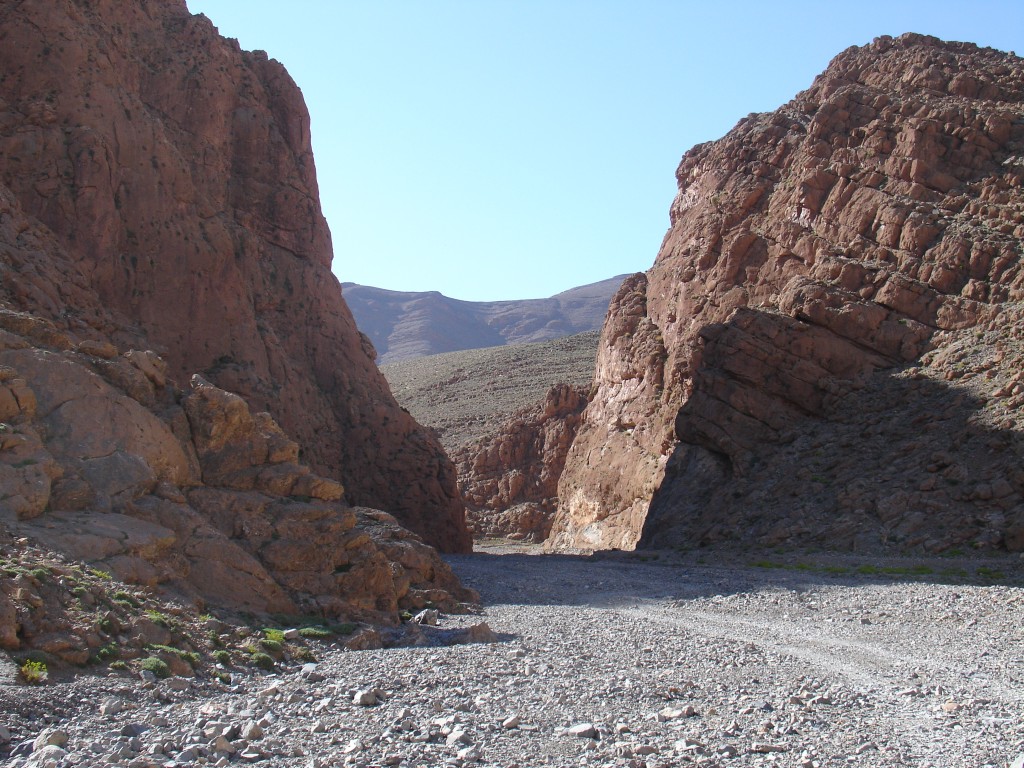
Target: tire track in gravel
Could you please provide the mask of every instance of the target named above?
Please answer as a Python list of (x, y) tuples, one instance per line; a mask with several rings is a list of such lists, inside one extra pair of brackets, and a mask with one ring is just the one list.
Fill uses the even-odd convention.
[(752, 643), (771, 653), (797, 658), (829, 673), (838, 674), (864, 687), (884, 687), (892, 684), (892, 678), (899, 672), (922, 666), (937, 668), (939, 664), (929, 659), (897, 653), (867, 642), (808, 632), (806, 627), (797, 627), (785, 622), (765, 622), (734, 616), (725, 616), (719, 613), (689, 609), (681, 616), (670, 615), (666, 610), (652, 606), (647, 608), (632, 608), (625, 611), (639, 619), (675, 627), (683, 627), (691, 632), (724, 640)]

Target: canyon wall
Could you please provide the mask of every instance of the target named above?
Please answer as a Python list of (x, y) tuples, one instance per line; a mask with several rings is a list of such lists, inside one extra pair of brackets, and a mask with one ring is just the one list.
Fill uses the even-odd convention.
[(255, 410), (266, 410), (302, 448), (302, 458), (317, 472), (342, 481), (348, 502), (388, 510), (441, 549), (458, 551), (470, 548), (453, 467), (434, 438), (396, 404), (374, 363), (373, 346), (357, 330), (330, 269), (332, 252), (329, 230), (320, 210), (307, 111), (300, 92), (281, 64), (220, 37), (208, 18), (190, 15), (183, 0), (4, 2), (0, 4), (0, 182), (9, 192), (3, 204), (17, 208), (37, 237), (52, 239), (62, 263), (34, 262), (19, 255), (17, 239), (5, 262), (8, 306), (49, 320), (78, 339), (102, 339), (122, 348), (151, 348), (167, 362), (169, 378), (185, 385), (196, 371), (221, 388), (240, 394)]
[(599, 346), (594, 392), (563, 472), (550, 547), (688, 546), (724, 542), (940, 551), (958, 547), (1024, 549), (1024, 418), (1021, 414), (1024, 280), (1024, 61), (1012, 54), (910, 34), (842, 52), (810, 88), (773, 113), (749, 115), (721, 140), (694, 147), (682, 158), (668, 232), (652, 269), (627, 281), (614, 300)]
[(478, 537), (504, 537), (541, 543), (548, 537), (557, 504), (558, 481), (587, 401), (585, 388), (564, 383), (553, 386), (539, 405), (522, 409), (513, 415), (493, 433), (464, 444), (451, 454), (458, 472), (460, 489), (467, 506), (467, 519), (471, 532)]

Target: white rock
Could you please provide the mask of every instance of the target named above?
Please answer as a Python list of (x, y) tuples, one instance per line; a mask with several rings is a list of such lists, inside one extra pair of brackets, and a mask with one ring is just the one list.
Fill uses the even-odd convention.
[(352, 702), (357, 705), (367, 707), (376, 705), (378, 702), (378, 698), (375, 692), (369, 689), (361, 689), (354, 694)]
[(192, 685), (189, 679), (175, 676), (167, 679), (165, 682), (166, 687), (174, 691), (183, 691), (188, 689)]
[(513, 715), (508, 717), (502, 721), (502, 727), (509, 730), (518, 728), (521, 722), (521, 718), (517, 715)]
[(413, 618), (414, 622), (421, 625), (437, 625), (439, 618), (439, 611), (435, 609), (425, 609), (417, 613)]
[(446, 739), (446, 744), (450, 746), (457, 743), (472, 744), (472, 740), (464, 729), (453, 729)]
[(100, 707), (100, 713), (103, 715), (115, 715), (121, 713), (124, 708), (123, 702), (119, 699), (109, 698), (102, 703)]
[(260, 725), (254, 720), (247, 720), (241, 728), (240, 735), (243, 739), (250, 740), (257, 740), (263, 737), (264, 733)]
[(456, 756), (465, 763), (472, 763), (477, 762), (481, 759), (482, 755), (478, 747), (472, 746), (461, 749)]
[(48, 746), (64, 747), (68, 742), (69, 737), (65, 731), (55, 728), (47, 728), (40, 733), (33, 742), (33, 752), (37, 752)]
[(68, 754), (64, 749), (55, 744), (48, 744), (38, 750), (34, 750), (30, 759), (27, 764), (26, 768), (56, 768)]
[(568, 735), (581, 738), (587, 738), (596, 739), (598, 736), (598, 731), (596, 727), (593, 723), (580, 723), (569, 727), (565, 732)]

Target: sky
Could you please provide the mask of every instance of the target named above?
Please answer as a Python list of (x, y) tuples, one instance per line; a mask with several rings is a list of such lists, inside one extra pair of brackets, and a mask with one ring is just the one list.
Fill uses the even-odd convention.
[(475, 301), (537, 298), (651, 266), (668, 226), (668, 210), (676, 190), (674, 172), (684, 152), (695, 144), (720, 138), (749, 113), (775, 110), (809, 85), (837, 53), (881, 36), (913, 31), (1024, 54), (1024, 3), (1019, 0), (841, 2), (685, 2), (678, 0), (253, 0), (187, 0), (190, 11), (207, 15), (224, 35), (283, 62), (302, 91), (308, 107), (323, 210), (333, 234), (334, 271), (340, 280), (400, 291), (437, 291), (454, 298)]

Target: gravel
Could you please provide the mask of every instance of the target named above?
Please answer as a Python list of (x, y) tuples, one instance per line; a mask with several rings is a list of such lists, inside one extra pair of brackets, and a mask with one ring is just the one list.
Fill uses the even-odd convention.
[(855, 766), (1008, 767), (1024, 752), (1024, 589), (1017, 586), (937, 583), (905, 577), (701, 564), (692, 554), (645, 562), (630, 553), (587, 556), (481, 553), (449, 558), (464, 582), (482, 592), (485, 616), (439, 616), (439, 626), (454, 628), (485, 620), (501, 639), (498, 643), (353, 652), (322, 644), (318, 662), (273, 674), (238, 673), (230, 686), (207, 679), (145, 682), (125, 677), (87, 677), (36, 687), (0, 686), (0, 754), (11, 765), (101, 765), (150, 766), (254, 764), (292, 766), (650, 766)]

